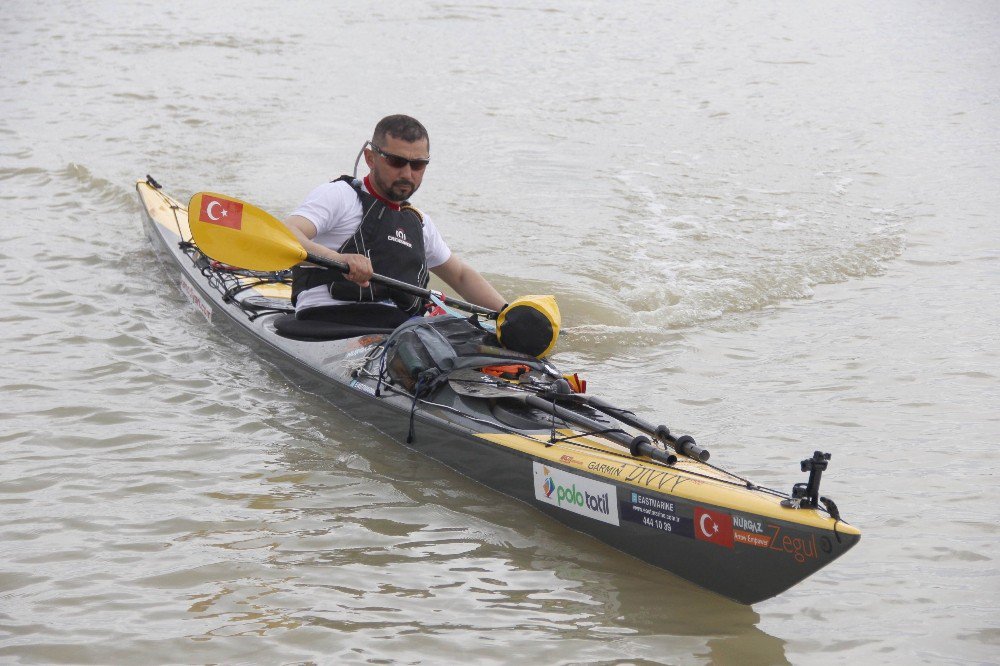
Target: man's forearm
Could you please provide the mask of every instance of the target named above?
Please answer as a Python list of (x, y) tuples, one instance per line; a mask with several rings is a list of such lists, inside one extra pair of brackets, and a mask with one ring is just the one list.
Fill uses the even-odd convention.
[(469, 269), (469, 273), (461, 285), (457, 285), (456, 288), (463, 299), (476, 304), (496, 310), (500, 310), (507, 301), (492, 287), (489, 282), (473, 269)]

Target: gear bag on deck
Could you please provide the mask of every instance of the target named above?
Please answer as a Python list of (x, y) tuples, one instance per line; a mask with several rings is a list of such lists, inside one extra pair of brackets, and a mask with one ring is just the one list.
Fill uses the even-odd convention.
[(558, 377), (554, 368), (532, 356), (497, 346), (497, 338), (470, 319), (442, 316), (408, 321), (395, 330), (385, 342), (385, 374), (389, 380), (413, 393), (417, 387), (428, 388), (446, 378), (451, 372), (462, 369), (511, 364), (521, 365)]
[(497, 337), (500, 343), (505, 349), (514, 350), (540, 358), (546, 356), (553, 348), (558, 338), (561, 325), (561, 315), (554, 297), (550, 295), (531, 295), (518, 298), (509, 304), (501, 311), (497, 320)]

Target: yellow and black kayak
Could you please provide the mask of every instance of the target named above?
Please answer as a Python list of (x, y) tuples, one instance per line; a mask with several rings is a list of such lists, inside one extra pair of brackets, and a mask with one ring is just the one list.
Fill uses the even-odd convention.
[(800, 464), (810, 477), (787, 494), (766, 488), (708, 462), (708, 454), (688, 436), (675, 437), (665, 426), (654, 426), (632, 412), (581, 392), (578, 382), (569, 381), (548, 361), (500, 347), (487, 327), (444, 307), (438, 316), (416, 317), (393, 331), (295, 320), (291, 306), (288, 270), (248, 270), (225, 263), (214, 249), (210, 257), (192, 237), (187, 207), (162, 192), (158, 183), (149, 177), (136, 183), (148, 235), (188, 298), (212, 323), (253, 346), (263, 358), (281, 368), (293, 381), (396, 438), (403, 444), (608, 545), (737, 602), (751, 604), (773, 597), (811, 576), (858, 543), (861, 531), (842, 520), (835, 504), (818, 491), (830, 455), (818, 451)]

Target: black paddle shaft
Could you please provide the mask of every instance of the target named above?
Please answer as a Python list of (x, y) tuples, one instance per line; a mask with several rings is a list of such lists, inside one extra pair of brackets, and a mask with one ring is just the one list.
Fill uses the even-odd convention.
[(604, 424), (562, 407), (541, 397), (529, 394), (524, 396), (525, 403), (530, 406), (546, 412), (564, 420), (584, 427), (595, 432), (599, 432), (605, 437), (629, 449), (634, 456), (644, 455), (654, 460), (670, 465), (674, 464), (677, 459), (673, 454), (669, 454), (654, 446), (646, 436), (631, 437), (622, 431), (608, 431)]
[[(493, 310), (457, 299), (447, 297), (440, 292), (421, 288), (411, 284), (378, 274), (372, 274), (371, 281), (390, 287), (399, 291), (427, 299), (433, 296), (445, 303), (454, 307), (471, 313), (483, 315), (491, 319), (496, 319), (499, 313)], [(346, 274), (350, 272), (350, 268), (346, 263), (307, 253), (307, 261), (326, 268), (334, 269)]]
[(640, 418), (631, 412), (614, 406), (599, 398), (573, 394), (575, 399), (600, 411), (627, 425), (634, 427), (664, 442), (670, 443), (678, 453), (705, 462), (710, 458), (710, 452), (696, 444), (695, 440), (689, 435), (674, 437), (665, 425), (656, 426)]

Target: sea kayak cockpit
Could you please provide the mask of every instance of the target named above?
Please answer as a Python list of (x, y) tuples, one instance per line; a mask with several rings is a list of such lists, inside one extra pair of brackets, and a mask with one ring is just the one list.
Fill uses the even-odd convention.
[(294, 314), (276, 316), (271, 322), (276, 333), (285, 338), (302, 341), (314, 341), (319, 342), (346, 339), (369, 335), (390, 334), (394, 329), (339, 323), (335, 323), (316, 320), (297, 320)]

